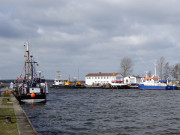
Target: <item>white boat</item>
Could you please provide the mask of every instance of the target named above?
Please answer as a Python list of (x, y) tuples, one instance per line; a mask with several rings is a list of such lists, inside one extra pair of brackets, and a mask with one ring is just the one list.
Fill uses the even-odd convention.
[(129, 85), (125, 84), (123, 80), (113, 80), (112, 82), (111, 80), (110, 86), (111, 84), (111, 88), (116, 89), (126, 89), (130, 88)]
[(61, 71), (57, 71), (58, 75), (57, 76), (58, 79), (54, 79), (54, 82), (51, 86), (51, 88), (63, 88), (67, 86), (67, 87), (70, 86), (70, 80), (68, 83), (68, 80), (60, 80), (60, 75), (61, 77), (60, 72)]
[(155, 66), (155, 73), (152, 77), (148, 77), (146, 72), (146, 77), (142, 78), (142, 83), (139, 84), (139, 89), (144, 90), (174, 90), (178, 87), (174, 86), (176, 85), (170, 84), (168, 80), (161, 80), (161, 78), (156, 75), (156, 63)]
[(60, 75), (61, 77), (60, 72), (61, 71), (57, 71), (58, 75), (58, 77), (57, 75), (58, 79), (56, 79), (55, 78), (54, 83), (49, 87), (52, 88), (62, 89), (60, 88), (65, 89), (75, 89), (73, 88), (77, 89), (78, 87), (78, 89), (85, 88), (87, 87), (80, 81), (76, 81), (72, 82), (70, 81), (70, 77), (69, 75), (69, 80), (60, 80)]

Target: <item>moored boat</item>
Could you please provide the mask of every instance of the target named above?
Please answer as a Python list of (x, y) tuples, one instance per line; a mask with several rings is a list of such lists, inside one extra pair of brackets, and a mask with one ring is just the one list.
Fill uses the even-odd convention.
[(74, 89), (79, 88), (86, 88), (84, 84), (80, 81), (75, 81), (71, 82), (70, 80), (70, 76), (69, 75), (69, 80), (61, 80), (60, 78), (61, 74), (60, 76), (60, 71), (57, 71), (58, 75), (58, 77), (57, 75), (58, 79), (55, 79), (53, 84), (50, 86), (51, 88), (62, 89), (71, 89), (76, 88)]
[(79, 81), (77, 82), (70, 82), (66, 81), (68, 82), (63, 82), (63, 85), (62, 83), (58, 83), (63, 81), (65, 80), (59, 80), (55, 79), (54, 82), (55, 83), (51, 85), (50, 88), (61, 89), (75, 89), (73, 88), (77, 89), (78, 87), (78, 89), (85, 88), (87, 87), (83, 84), (81, 84), (83, 83)]
[(170, 84), (168, 80), (161, 80), (161, 78), (156, 75), (156, 64), (155, 66), (155, 75), (154, 75), (151, 77), (147, 77), (147, 75), (146, 73), (146, 77), (142, 78), (142, 84), (141, 82), (138, 86), (140, 90), (173, 90), (177, 89), (177, 86), (172, 84), (171, 82)]
[(70, 84), (70, 78), (68, 82), (68, 80), (61, 80), (60, 77), (61, 76), (60, 73), (62, 71), (57, 71), (57, 75), (58, 73), (57, 78), (58, 79), (54, 79), (54, 83), (49, 87), (54, 88), (60, 89), (61, 88), (72, 88), (71, 84), (70, 86), (71, 82)]
[(113, 80), (110, 85), (111, 85), (111, 88), (114, 89), (129, 89), (130, 88), (129, 85), (124, 83), (124, 80)]
[(139, 84), (139, 89), (144, 90), (176, 90), (177, 88), (177, 86), (168, 84), (168, 81), (163, 82), (159, 79), (153, 77), (151, 78), (144, 78), (145, 81), (143, 83)]
[(40, 72), (38, 76), (36, 69), (37, 64), (38, 66), (37, 62), (35, 62), (32, 55), (30, 55), (29, 47), (29, 43), (27, 41), (26, 44), (26, 48), (27, 46), (26, 53), (26, 59), (25, 61), (23, 73), (20, 76), (20, 78), (18, 78), (18, 82), (19, 82), (15, 89), (14, 94), (16, 98), (17, 98), (19, 102), (28, 103), (33, 103), (46, 102), (46, 93), (48, 92), (47, 89), (47, 85), (44, 79), (41, 78), (41, 75)]

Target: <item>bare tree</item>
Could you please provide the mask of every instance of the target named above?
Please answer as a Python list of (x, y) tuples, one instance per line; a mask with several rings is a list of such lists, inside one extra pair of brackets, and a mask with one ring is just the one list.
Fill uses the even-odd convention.
[(168, 80), (167, 79), (171, 76), (171, 68), (169, 64), (169, 62), (166, 62), (164, 66), (164, 74), (163, 72), (164, 79)]
[(180, 68), (179, 64), (174, 64), (176, 65), (172, 66), (171, 74), (173, 78), (176, 78), (174, 79), (178, 80), (180, 75), (180, 71), (179, 66)]
[(127, 57), (125, 57), (121, 60), (120, 67), (120, 75), (121, 73), (122, 77), (125, 77), (131, 74), (133, 70), (133, 64), (131, 59)]
[(163, 56), (159, 58), (156, 63), (157, 65), (157, 70), (160, 78), (162, 79), (163, 75), (163, 70), (165, 63), (165, 58)]
[(151, 71), (148, 71), (147, 76), (149, 77), (153, 76), (152, 75)]

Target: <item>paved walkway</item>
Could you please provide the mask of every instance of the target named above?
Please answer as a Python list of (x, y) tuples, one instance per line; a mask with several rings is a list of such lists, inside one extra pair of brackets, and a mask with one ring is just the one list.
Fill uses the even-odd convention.
[(12, 95), (11, 94), (10, 101), (13, 102), (13, 106), (7, 105), (9, 106), (3, 105), (1, 103), (3, 97), (0, 96), (0, 108), (14, 108), (15, 113), (16, 117), (17, 123), (19, 134), (20, 135), (37, 135), (37, 133), (34, 128), (29, 119), (26, 115), (24, 111), (19, 104), (19, 103), (16, 98)]

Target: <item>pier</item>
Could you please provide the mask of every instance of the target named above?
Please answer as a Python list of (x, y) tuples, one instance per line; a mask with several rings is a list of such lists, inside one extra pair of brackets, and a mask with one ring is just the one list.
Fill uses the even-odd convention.
[[(7, 127), (9, 128), (4, 128), (3, 131), (1, 129), (0, 134), (7, 134), (7, 135), (11, 133), (12, 134), (11, 132), (15, 132), (19, 135), (37, 135), (37, 133), (26, 114), (13, 94), (9, 93), (6, 92), (8, 91), (3, 91), (0, 95), (0, 110), (6, 110), (6, 112), (5, 114), (1, 114), (0, 119), (0, 127)], [(9, 113), (10, 111), (13, 112), (13, 115)], [(15, 129), (11, 129), (13, 126), (13, 128), (18, 127)], [(4, 102), (5, 100), (5, 104)], [(11, 115), (8, 115), (9, 114)]]

